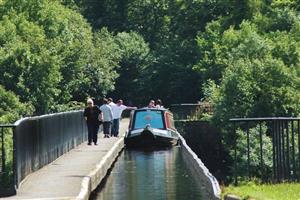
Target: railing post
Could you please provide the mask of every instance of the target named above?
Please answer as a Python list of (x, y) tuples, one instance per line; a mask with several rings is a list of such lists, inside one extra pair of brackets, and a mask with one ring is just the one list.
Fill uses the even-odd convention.
[(286, 161), (285, 150), (285, 133), (284, 135), (285, 131), (285, 124), (283, 120), (281, 122), (282, 128), (281, 126), (282, 132), (281, 131), (282, 143), (282, 163), (283, 171), (282, 169), (283, 175), (283, 179), (286, 179), (286, 164), (284, 163), (286, 163), (285, 159)]
[(277, 119), (276, 122), (276, 141), (277, 139), (276, 143), (277, 155), (276, 154), (277, 162), (277, 182), (281, 181), (280, 180), (281, 174), (281, 144), (280, 140), (281, 142), (280, 131), (280, 120)]
[(297, 120), (298, 124), (297, 122), (298, 128), (298, 171), (297, 169), (298, 173), (298, 181), (300, 181), (300, 120)]
[(6, 165), (5, 167), (6, 163), (6, 158), (5, 151), (4, 136), (4, 129), (2, 126), (1, 131), (1, 143), (2, 147), (1, 151), (2, 149), (1, 155), (2, 153), (2, 172), (5, 173), (6, 173)]
[(279, 182), (281, 177), (281, 171), (282, 173), (281, 166), (281, 140), (280, 129), (281, 131), (280, 126), (280, 120), (276, 120), (276, 136), (277, 142), (276, 140), (277, 144), (277, 182)]
[(234, 145), (234, 182), (237, 187), (238, 182), (237, 177), (237, 138), (236, 131), (235, 122), (233, 122), (233, 129)]
[(286, 133), (287, 137), (286, 135), (287, 139), (286, 137), (287, 142), (286, 144), (287, 146), (286, 157), (287, 173), (287, 177), (289, 181), (290, 179), (290, 173), (291, 175), (290, 168), (290, 152), (289, 147), (290, 149), (289, 133), (289, 123), (288, 119), (285, 123), (286, 129)]
[(248, 177), (250, 180), (250, 143), (249, 128), (249, 122), (247, 122), (247, 163)]
[(276, 157), (277, 159), (276, 154), (277, 156), (276, 149), (277, 151), (276, 147), (277, 149), (276, 144), (276, 121), (274, 120), (272, 120), (272, 135), (271, 133), (272, 139), (272, 146), (273, 156), (272, 154), (273, 162), (273, 179), (272, 181), (276, 180), (277, 176), (277, 162)]
[(260, 160), (261, 172), (262, 174), (261, 174), (263, 178), (263, 172), (264, 172), (263, 167), (263, 150), (262, 135), (262, 126), (260, 121), (259, 125), (260, 129), (259, 127), (260, 131), (260, 134), (259, 132), (260, 136), (259, 134), (260, 138)]
[(16, 193), (17, 185), (18, 185), (17, 182), (17, 152), (16, 137), (16, 130), (15, 132), (16, 127), (13, 127), (13, 182), (15, 191)]
[(295, 135), (294, 126), (294, 122), (292, 119), (291, 124), (292, 122), (291, 126), (292, 132), (291, 131), (292, 135), (292, 161), (293, 165), (292, 172), (292, 179), (295, 180), (296, 167), (295, 156)]

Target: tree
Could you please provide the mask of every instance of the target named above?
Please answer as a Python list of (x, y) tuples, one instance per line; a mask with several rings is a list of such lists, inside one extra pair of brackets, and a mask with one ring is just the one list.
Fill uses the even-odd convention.
[[(0, 50), (0, 82), (6, 89), (14, 91), (20, 97), (22, 102), (29, 102), (34, 105), (36, 114), (41, 114), (55, 111), (71, 100), (76, 101), (83, 101), (89, 94), (79, 91), (86, 86), (93, 87), (87, 92), (94, 91), (92, 95), (96, 93), (102, 94), (112, 89), (116, 75), (112, 70), (115, 66), (115, 52), (103, 53), (102, 64), (97, 63), (97, 54), (109, 49), (111, 42), (105, 42), (93, 44), (93, 35), (91, 27), (81, 15), (75, 11), (65, 7), (58, 1), (43, 0), (35, 1), (31, 0), (27, 1), (11, 0), (13, 1), (5, 1), (0, 9), (0, 41), (1, 45)], [(91, 66), (103, 75), (95, 79), (95, 75), (89, 70), (90, 66)], [(111, 68), (107, 66), (112, 64)], [(103, 40), (108, 39), (104, 37)]]
[(120, 76), (116, 80), (116, 86), (117, 90), (110, 94), (116, 98), (121, 98), (126, 101), (137, 104), (144, 104), (145, 98), (148, 96), (152, 86), (151, 85), (147, 85), (149, 76), (153, 73), (149, 69), (149, 67), (153, 61), (149, 46), (140, 35), (134, 32), (124, 32), (116, 34), (115, 41), (118, 46), (121, 58), (119, 64), (120, 68), (117, 68), (117, 72)]
[(28, 104), (24, 104), (20, 102), (19, 98), (12, 92), (6, 91), (2, 85), (0, 85), (0, 123), (2, 124), (15, 122), (16, 120), (23, 116), (26, 116), (31, 114), (33, 110), (33, 107)]
[(94, 33), (93, 38), (93, 46), (90, 51), (89, 63), (85, 67), (83, 71), (83, 76), (78, 80), (83, 82), (81, 84), (77, 89), (73, 96), (74, 100), (84, 100), (88, 96), (92, 97), (99, 101), (99, 100), (109, 92), (115, 89), (115, 81), (118, 76), (117, 69), (119, 67), (119, 63), (121, 59), (121, 54), (119, 49), (119, 45), (115, 41), (115, 37), (104, 28)]
[[(243, 22), (239, 30), (230, 29), (224, 32), (221, 38), (218, 38), (218, 44), (214, 45), (214, 52), (220, 52), (217, 54), (213, 54), (215, 59), (223, 66), (221, 73), (222, 77), (219, 88), (216, 92), (214, 100), (215, 107), (214, 118), (221, 126), (225, 126), (230, 118), (237, 117), (256, 117), (279, 116), (297, 116), (300, 111), (299, 103), (300, 87), (300, 78), (295, 66), (299, 65), (298, 62), (299, 58), (297, 53), (292, 56), (286, 56), (290, 50), (295, 53), (295, 48), (294, 44), (297, 45), (299, 41), (289, 35), (287, 40), (282, 33), (272, 33), (265, 35), (260, 35), (257, 30), (256, 26), (247, 22)], [(293, 45), (287, 47), (286, 42)]]
[[(225, 159), (228, 166), (232, 166), (233, 155), (231, 150), (234, 144), (232, 132), (232, 127), (229, 121), (230, 118), (265, 117), (298, 116), (300, 112), (300, 91), (299, 60), (299, 52), (297, 48), (299, 45), (299, 37), (296, 36), (294, 31), (298, 27), (297, 23), (293, 25), (290, 31), (262, 32), (257, 25), (250, 22), (244, 21), (238, 29), (232, 27), (220, 34), (218, 23), (214, 24), (208, 28), (207, 35), (217, 36), (205, 41), (205, 38), (198, 38), (200, 44), (205, 44), (199, 48), (207, 51), (202, 51), (209, 56), (209, 59), (200, 62), (195, 69), (200, 66), (205, 70), (204, 62), (211, 64), (205, 74), (214, 78), (213, 70), (216, 70), (218, 74), (218, 79), (216, 79), (218, 86), (214, 84), (205, 84), (210, 89), (205, 89), (207, 97), (213, 104), (214, 110), (212, 122), (223, 130), (222, 141), (229, 155)], [(238, 155), (243, 155), (244, 149), (242, 145), (245, 140), (241, 134), (238, 147)], [(266, 150), (270, 153), (271, 139), (266, 137), (264, 146), (270, 146)], [(253, 138), (252, 143), (253, 147), (259, 145)], [(243, 157), (237, 157), (241, 159), (241, 165), (246, 162)], [(258, 163), (254, 163), (253, 170), (258, 171), (254, 166)], [(212, 49), (207, 48), (210, 44)], [(216, 26), (216, 30), (211, 28)], [(210, 59), (215, 61), (210, 63)], [(218, 69), (216, 66), (222, 66)]]
[(0, 52), (0, 76), (1, 84), (9, 90), (15, 91), (21, 98), (21, 101), (26, 102), (31, 102), (35, 107), (37, 112), (43, 112), (48, 109), (51, 104), (53, 103), (55, 95), (59, 92), (57, 89), (57, 85), (61, 77), (58, 70), (59, 70), (58, 60), (56, 56), (52, 56), (51, 50), (47, 48), (47, 41), (45, 37), (44, 32), (39, 26), (27, 20), (25, 14), (19, 14), (12, 12), (3, 16), (3, 20), (0, 22), (2, 29), (0, 30), (0, 34), (2, 46)]

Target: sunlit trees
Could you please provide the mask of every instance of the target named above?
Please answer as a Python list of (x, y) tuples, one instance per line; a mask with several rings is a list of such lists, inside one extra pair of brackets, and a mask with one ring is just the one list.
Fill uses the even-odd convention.
[(27, 104), (21, 103), (19, 99), (13, 92), (7, 91), (0, 84), (0, 122), (1, 124), (8, 123), (12, 123), (19, 119), (21, 117), (28, 116), (26, 115), (31, 115), (33, 111), (33, 107), (31, 105)]
[(120, 76), (116, 80), (116, 89), (111, 95), (117, 98), (121, 98), (128, 102), (128, 103), (143, 104), (148, 97), (146, 92), (150, 92), (152, 88), (152, 83), (149, 82), (152, 72), (150, 68), (149, 68), (153, 62), (153, 57), (150, 51), (149, 46), (140, 35), (134, 32), (119, 32), (115, 37), (115, 42), (118, 46), (120, 55), (119, 69), (118, 67), (116, 71)]
[(93, 39), (92, 41), (93, 45), (88, 53), (89, 53), (89, 62), (84, 68), (82, 72), (82, 77), (77, 80), (79, 85), (76, 89), (73, 95), (73, 100), (84, 100), (88, 96), (92, 97), (99, 101), (99, 100), (109, 92), (115, 89), (115, 80), (118, 76), (117, 70), (121, 57), (119, 47), (116, 43), (113, 35), (107, 31), (107, 29), (103, 28), (93, 34)]
[[(207, 77), (212, 79), (220, 85), (217, 95), (214, 99), (215, 109), (214, 115), (218, 122), (224, 125), (228, 123), (229, 118), (238, 117), (256, 117), (279, 116), (295, 116), (299, 115), (300, 109), (299, 105), (300, 89), (299, 64), (299, 45), (300, 40), (295, 31), (299, 25), (296, 23), (290, 28), (290, 32), (285, 31), (281, 32), (280, 31), (265, 33), (262, 34), (256, 24), (248, 22), (243, 22), (239, 29), (231, 28), (220, 34), (220, 27), (215, 25), (215, 21), (208, 29), (207, 35), (202, 34), (198, 39), (202, 51), (205, 58), (195, 65), (195, 69), (201, 71)], [(207, 41), (203, 36), (212, 35)], [(211, 27), (217, 27), (212, 31)], [(214, 43), (210, 40), (215, 38)], [(208, 49), (209, 45), (212, 48)]]
[[(243, 114), (247, 116), (280, 115), (296, 115), (298, 109), (296, 99), (298, 94), (299, 60), (299, 6), (296, 1), (272, 1), (268, 2), (260, 0), (226, 1), (181, 1), (132, 0), (124, 1), (111, 1), (59, 0), (55, 1), (45, 0), (34, 1), (2, 0), (0, 11), (1, 16), (0, 37), (0, 82), (5, 88), (16, 93), (22, 102), (32, 102), (38, 114), (53, 111), (70, 101), (83, 101), (88, 95), (97, 99), (109, 94), (117, 98), (123, 98), (139, 104), (143, 101), (140, 97), (151, 98), (162, 98), (165, 103), (194, 102), (204, 97), (205, 93), (203, 86), (209, 80), (213, 81), (216, 85), (218, 95), (214, 95), (216, 111), (218, 116), (225, 116), (218, 105), (224, 106), (225, 97), (230, 107), (237, 98), (230, 99), (229, 89), (240, 90), (241, 100), (234, 102), (241, 106), (236, 113), (232, 111), (222, 120), (226, 121), (229, 117)], [(281, 95), (274, 96), (269, 90), (275, 91)], [(237, 82), (232, 84), (230, 79), (235, 77)], [(291, 94), (283, 98), (284, 93)], [(92, 28), (85, 20), (91, 22)]]
[[(82, 16), (75, 11), (65, 7), (57, 1), (44, 0), (34, 1), (25, 1), (14, 0), (10, 1), (4, 1), (0, 11), (0, 44), (0, 82), (6, 89), (14, 91), (20, 98), (21, 102), (30, 102), (35, 108), (35, 113), (40, 114), (54, 111), (63, 104), (67, 104), (70, 100), (83, 101), (86, 97), (97, 93), (98, 97), (104, 94), (109, 90), (113, 89), (114, 80), (117, 76), (113, 70), (118, 60), (118, 56), (115, 56), (115, 49), (110, 47), (112, 42), (109, 42), (109, 35), (104, 32), (95, 34), (95, 39), (90, 26)], [(99, 42), (96, 40), (104, 40)]]

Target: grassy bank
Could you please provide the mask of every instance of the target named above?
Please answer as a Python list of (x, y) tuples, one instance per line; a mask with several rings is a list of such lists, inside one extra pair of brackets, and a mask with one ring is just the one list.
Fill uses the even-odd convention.
[(254, 183), (250, 183), (248, 184), (236, 187), (232, 186), (226, 187), (223, 191), (223, 197), (227, 194), (234, 194), (239, 196), (243, 198), (244, 199), (267, 200), (300, 200), (300, 183), (294, 183), (270, 184), (258, 185)]

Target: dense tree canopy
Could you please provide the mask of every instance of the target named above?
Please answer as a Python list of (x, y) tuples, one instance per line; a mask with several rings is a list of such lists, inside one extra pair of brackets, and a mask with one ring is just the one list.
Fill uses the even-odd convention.
[(117, 72), (120, 76), (116, 80), (116, 90), (111, 94), (115, 99), (120, 98), (127, 99), (128, 103), (132, 103), (132, 101), (143, 103), (148, 96), (141, 96), (141, 94), (146, 94), (143, 90), (149, 86), (147, 84), (148, 80), (148, 76), (152, 74), (149, 70), (149, 66), (153, 63), (152, 57), (149, 46), (140, 35), (134, 32), (121, 32), (116, 35), (115, 39), (115, 43), (118, 45), (121, 58)]
[(108, 0), (95, 1), (81, 0), (31, 0), (27, 1), (13, 0), (1, 0), (0, 5), (0, 83), (4, 89), (11, 91), (24, 103), (32, 104), (37, 114), (67, 109), (71, 102), (82, 102), (89, 96), (98, 100), (106, 94), (142, 106), (151, 98), (162, 98), (165, 104), (188, 102), (195, 102), (203, 98), (209, 99), (215, 109), (213, 120), (218, 123), (226, 122), (230, 117), (287, 116), (299, 116), (299, 84), (300, 68), (299, 63), (300, 49), (299, 0), (274, 0), (270, 1), (256, 0), (230, 0), (222, 1), (200, 0), (179, 0), (175, 1), (141, 0), (112, 1)]
[(29, 104), (25, 104), (21, 103), (18, 97), (12, 92), (6, 91), (0, 84), (0, 122), (1, 124), (6, 123), (12, 123), (20, 118), (20, 117), (25, 116), (32, 114), (33, 108)]
[[(213, 108), (213, 113), (204, 114), (205, 119), (210, 119), (216, 125), (223, 130), (222, 141), (228, 151), (225, 159), (229, 166), (233, 154), (230, 150), (233, 144), (228, 119), (235, 117), (264, 117), (299, 116), (300, 112), (300, 0), (224, 0), (220, 1), (208, 0), (119, 0), (0, 0), (0, 123), (13, 122), (21, 116), (61, 111), (82, 107), (88, 97), (93, 97), (98, 103), (103, 96), (111, 96), (115, 99), (123, 99), (126, 105), (130, 103), (137, 106), (144, 106), (150, 99), (161, 98), (167, 108), (171, 103), (195, 103), (200, 100), (208, 101)], [(239, 155), (244, 155), (243, 149), (246, 139), (240, 131)], [(265, 137), (264, 147), (270, 148), (271, 138)], [(253, 146), (259, 147), (257, 138), (253, 138)], [(256, 131), (257, 127), (252, 127), (252, 131)], [(240, 160), (245, 164), (245, 159)]]
[[(3, 2), (0, 11), (0, 82), (6, 89), (14, 92), (19, 96), (21, 101), (31, 103), (34, 107), (37, 114), (45, 113), (56, 110), (59, 105), (67, 104), (70, 100), (83, 101), (90, 95), (98, 97), (104, 94), (109, 90), (113, 89), (114, 80), (117, 74), (113, 70), (118, 64), (118, 56), (114, 54), (115, 48), (110, 34), (104, 31), (93, 34), (90, 26), (80, 14), (63, 6), (57, 1), (43, 0), (35, 1), (26, 1), (10, 0)], [(92, 83), (93, 88), (89, 87)]]
[[(199, 49), (203, 57), (194, 67), (194, 68), (202, 73), (203, 77), (214, 80), (220, 87), (212, 101), (215, 105), (215, 110), (214, 117), (219, 122), (227, 123), (229, 118), (236, 117), (256, 117), (279, 116), (298, 116), (300, 109), (299, 104), (300, 86), (299, 67), (300, 69), (299, 56), (299, 22), (295, 20), (290, 26), (286, 26), (282, 31), (277, 30), (275, 31), (270, 30), (266, 31), (266, 27), (261, 27), (261, 23), (262, 17), (260, 16), (251, 22), (247, 21), (242, 22), (238, 28), (231, 27), (223, 32), (219, 21), (214, 21), (208, 25), (205, 33), (200, 33), (197, 40), (199, 45)], [(278, 20), (274, 17), (274, 21)]]

